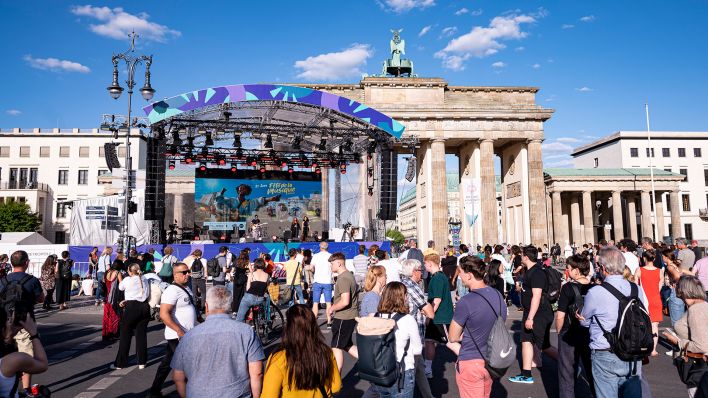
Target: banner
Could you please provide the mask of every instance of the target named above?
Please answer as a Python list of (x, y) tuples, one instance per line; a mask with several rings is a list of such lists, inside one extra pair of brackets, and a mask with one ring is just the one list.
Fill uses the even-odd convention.
[[(111, 245), (117, 242), (120, 234), (122, 219), (123, 199), (117, 195), (73, 201), (72, 207), (70, 233), (70, 244), (75, 246), (82, 245)], [(137, 203), (137, 212), (128, 216), (129, 224), (128, 234), (136, 238), (137, 245), (142, 245), (149, 241), (151, 222), (144, 220), (144, 211), (145, 205), (142, 191), (135, 191), (132, 201)]]
[(464, 207), (464, 216), (465, 222), (470, 226), (474, 225), (478, 218), (481, 211), (481, 203), (480, 194), (481, 180), (477, 177), (462, 177), (460, 184), (462, 192), (462, 196)]

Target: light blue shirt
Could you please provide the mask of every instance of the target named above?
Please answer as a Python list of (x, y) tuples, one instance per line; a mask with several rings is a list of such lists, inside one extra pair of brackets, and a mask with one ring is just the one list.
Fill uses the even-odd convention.
[[(584, 300), (584, 305), (581, 315), (585, 320), (581, 322), (582, 326), (589, 327), (590, 335), (590, 349), (608, 349), (610, 346), (597, 323), (597, 321), (601, 322), (602, 326), (605, 330), (610, 331), (614, 328), (618, 320), (619, 302), (608, 290), (600, 286), (595, 286), (589, 290)], [(630, 282), (626, 281), (622, 275), (610, 275), (605, 278), (604, 283), (609, 283), (627, 297), (631, 291)], [(648, 303), (642, 287), (638, 287), (638, 295), (640, 300), (647, 309)]]

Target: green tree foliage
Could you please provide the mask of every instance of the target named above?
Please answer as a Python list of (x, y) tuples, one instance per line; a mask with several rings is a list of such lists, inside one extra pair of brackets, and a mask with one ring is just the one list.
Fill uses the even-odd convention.
[(14, 201), (7, 201), (0, 204), (0, 232), (36, 232), (41, 224), (39, 215), (31, 211), (30, 207), (25, 203)]
[(400, 231), (391, 229), (386, 232), (386, 237), (390, 239), (393, 243), (397, 245), (401, 245), (405, 242), (405, 238), (403, 234)]

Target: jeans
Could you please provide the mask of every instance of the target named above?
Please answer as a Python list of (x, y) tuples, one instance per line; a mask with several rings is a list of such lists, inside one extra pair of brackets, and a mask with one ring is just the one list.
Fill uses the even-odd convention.
[(96, 301), (101, 301), (102, 295), (102, 291), (101, 286), (103, 282), (105, 272), (97, 272), (96, 277), (98, 284), (95, 294)]
[(380, 398), (413, 398), (415, 383), (415, 369), (409, 369), (404, 372), (402, 389), (399, 392), (398, 382), (394, 383), (394, 385), (387, 387), (380, 386), (373, 384), (374, 391), (376, 391)]
[(493, 381), (489, 373), (485, 368), (484, 360), (480, 359), (467, 360), (459, 361), (455, 364), (456, 368), (456, 381), (461, 398), (476, 398), (489, 397), (491, 393), (492, 383)]
[(675, 292), (675, 288), (671, 288), (671, 294), (668, 301), (669, 313), (671, 320), (672, 326), (682, 317), (685, 311), (685, 303), (681, 299), (677, 297)]
[(636, 375), (631, 375), (631, 369), (633, 363), (620, 360), (616, 355), (608, 351), (601, 351), (593, 350), (591, 355), (592, 361), (592, 373), (594, 380), (596, 395), (599, 398), (642, 398), (641, 375), (641, 361), (636, 362)]
[(293, 285), (295, 286), (291, 286), (292, 291), (291, 289), (292, 300), (289, 301), (288, 306), (292, 306), (294, 303), (296, 299), (298, 299), (300, 304), (305, 304), (304, 296), (302, 286), (300, 285)]
[(259, 297), (254, 295), (250, 293), (245, 293), (239, 305), (238, 311), (236, 316), (236, 320), (242, 322), (244, 321), (249, 309), (253, 306), (258, 305), (263, 303), (265, 297)]

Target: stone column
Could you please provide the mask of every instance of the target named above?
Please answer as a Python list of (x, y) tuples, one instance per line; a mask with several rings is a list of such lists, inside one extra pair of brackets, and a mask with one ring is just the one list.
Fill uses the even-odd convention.
[(445, 153), (445, 143), (444, 139), (434, 139), (431, 144), (431, 164), (432, 168), (431, 177), (428, 181), (431, 185), (432, 191), (432, 237), (438, 250), (441, 250), (448, 245), (448, 217), (446, 176)]
[[(185, 227), (183, 223), (183, 195), (180, 193), (174, 193), (174, 204), (173, 208), (174, 210), (174, 220), (178, 227)], [(192, 226), (185, 226), (191, 228)]]
[(663, 192), (655, 192), (656, 198), (655, 208), (656, 216), (656, 224), (657, 240), (661, 241), (666, 234), (665, 227), (664, 211)]
[(552, 203), (553, 223), (553, 227), (554, 243), (558, 243), (563, 247), (567, 238), (567, 231), (564, 231), (563, 224), (563, 220), (561, 194), (559, 191), (553, 191), (552, 194)]
[(613, 220), (614, 237), (615, 243), (624, 238), (624, 234), (622, 214), (621, 195), (621, 191), (612, 191), (612, 198)]
[[(496, 198), (496, 182), (494, 168), (494, 147), (492, 139), (483, 139), (480, 143), (480, 161), (481, 183), (481, 206), (483, 242), (492, 244), (498, 242), (498, 219), (497, 212), (498, 210)], [(444, 163), (441, 171), (444, 178)]]
[(649, 191), (641, 191), (641, 215), (642, 233), (643, 237), (652, 237), (653, 240), (652, 232), (651, 209), (651, 197)]
[(629, 236), (633, 241), (638, 242), (637, 233), (637, 227), (636, 198), (633, 194), (627, 198), (628, 225), (629, 223)]
[(529, 210), (530, 220), (529, 220), (531, 243), (535, 245), (540, 246), (549, 242), (547, 234), (547, 217), (545, 205), (544, 183), (542, 157), (541, 150), (541, 140), (531, 140), (527, 146), (528, 168), (528, 184)]
[(570, 199), (570, 209), (571, 223), (572, 239), (571, 243), (575, 242), (581, 246), (582, 246), (582, 236), (581, 238), (582, 230), (580, 216), (580, 206), (578, 194), (572, 191)]
[[(321, 171), (322, 187), (322, 191), (321, 216), (322, 221), (320, 231), (329, 233), (329, 203), (330, 199), (329, 186), (329, 168), (322, 167)], [(311, 233), (315, 231), (310, 231)], [(317, 229), (311, 228), (315, 230)]]
[(583, 191), (582, 196), (583, 217), (583, 221), (585, 233), (584, 237), (585, 243), (591, 242), (595, 243), (597, 240), (595, 236), (594, 220), (592, 210), (594, 208), (594, 204), (592, 203), (591, 192), (589, 191)]
[(670, 191), (671, 221), (671, 231), (672, 239), (674, 240), (679, 237), (682, 237), (682, 229), (680, 211), (680, 196), (678, 191)]

